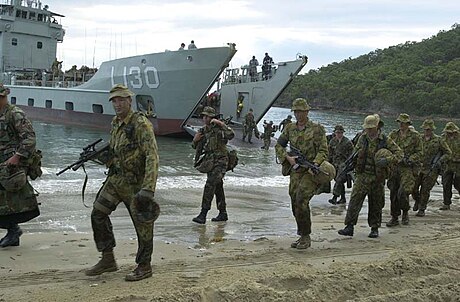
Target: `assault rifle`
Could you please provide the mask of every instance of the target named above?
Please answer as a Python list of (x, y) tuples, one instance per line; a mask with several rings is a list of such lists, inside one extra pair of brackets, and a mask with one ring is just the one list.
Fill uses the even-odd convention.
[(289, 142), (288, 146), (290, 150), (288, 153), (289, 156), (296, 156), (297, 158), (295, 159), (296, 163), (292, 168), (292, 169), (296, 170), (300, 167), (305, 167), (303, 168), (311, 169), (314, 175), (315, 174), (316, 175), (320, 173), (324, 173), (325, 175), (329, 175), (329, 173), (322, 170), (315, 164), (309, 161), (302, 152), (291, 144)]
[(359, 150), (357, 150), (351, 154), (343, 164), (343, 166), (342, 170), (338, 174), (336, 178), (336, 183), (347, 183), (347, 188), (351, 188), (351, 177), (348, 175), (354, 170), (357, 156), (358, 156)]
[(109, 144), (108, 142), (104, 143), (99, 146), (95, 146), (103, 140), (99, 139), (94, 142), (90, 144), (83, 148), (83, 150), (80, 154), (80, 156), (78, 160), (68, 166), (57, 173), (55, 174), (58, 176), (63, 173), (70, 169), (74, 171), (78, 170), (82, 166), (84, 169), (84, 165), (87, 161), (92, 160), (102, 164), (101, 162), (98, 162), (98, 157), (109, 149)]
[(444, 152), (440, 151), (431, 159), (430, 165), (430, 169), (427, 175), (430, 175), (433, 170), (437, 170), (439, 167), (440, 161), (443, 155), (443, 153)]

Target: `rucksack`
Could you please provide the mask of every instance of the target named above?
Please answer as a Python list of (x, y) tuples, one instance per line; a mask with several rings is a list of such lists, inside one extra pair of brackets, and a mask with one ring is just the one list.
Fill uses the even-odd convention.
[(228, 157), (228, 162), (226, 171), (233, 171), (233, 170), (238, 164), (239, 158), (238, 158), (236, 150), (235, 150), (231, 149), (233, 150), (227, 151)]

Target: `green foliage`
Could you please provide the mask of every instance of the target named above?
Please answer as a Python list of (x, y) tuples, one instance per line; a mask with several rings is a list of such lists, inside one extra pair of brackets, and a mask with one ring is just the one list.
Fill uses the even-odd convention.
[(385, 113), (394, 113), (405, 112), (416, 115), (425, 116), (439, 115), (446, 116), (458, 116), (460, 112), (460, 25), (455, 23), (450, 31), (441, 31), (436, 35), (421, 42), (408, 42), (384, 49), (379, 49), (353, 59), (349, 58), (339, 63), (335, 62), (317, 70), (310, 70), (307, 74), (296, 77), (286, 91), (280, 97), (276, 105), (289, 107), (292, 100), (298, 97), (303, 97), (309, 100), (311, 104), (317, 108), (331, 108), (341, 110), (379, 111)]

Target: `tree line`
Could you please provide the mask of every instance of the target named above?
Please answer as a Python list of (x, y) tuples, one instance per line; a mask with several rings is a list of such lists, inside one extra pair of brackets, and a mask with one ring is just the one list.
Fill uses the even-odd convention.
[(408, 42), (384, 49), (379, 49), (353, 59), (349, 58), (314, 70), (310, 70), (307, 74), (297, 76), (276, 102), (275, 106), (290, 107), (291, 100), (300, 96), (306, 98), (315, 108), (340, 110), (369, 111), (391, 114), (405, 112), (420, 116), (442, 116), (451, 117), (460, 115), (460, 24), (454, 24), (449, 31), (441, 31), (436, 35), (418, 42)]

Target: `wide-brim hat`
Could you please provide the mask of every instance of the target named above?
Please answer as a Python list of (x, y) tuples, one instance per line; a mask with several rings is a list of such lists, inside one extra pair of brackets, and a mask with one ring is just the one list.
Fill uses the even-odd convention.
[(396, 120), (396, 122), (405, 123), (413, 124), (412, 123), (410, 119), (410, 116), (407, 114), (403, 113), (402, 112)]
[(364, 122), (362, 126), (365, 129), (375, 128), (378, 127), (380, 119), (375, 115), (368, 115), (364, 120)]
[(125, 86), (121, 84), (116, 84), (115, 87), (114, 85), (110, 91), (109, 97), (109, 101), (110, 101), (115, 97), (131, 97), (135, 94), (129, 90), (128, 87)]
[(436, 128), (433, 120), (431, 119), (426, 119), (421, 126), (422, 129), (427, 130), (425, 129), (435, 130)]
[(216, 112), (214, 108), (207, 106), (206, 106), (201, 113), (201, 115), (205, 115), (210, 117), (214, 117), (216, 116)]
[(303, 111), (307, 111), (311, 109), (311, 108), (308, 103), (304, 98), (298, 98), (293, 101), (291, 111), (297, 111), (295, 110)]
[(336, 125), (334, 129), (334, 132), (345, 132), (344, 127), (341, 125)]
[(460, 132), (460, 131), (459, 127), (452, 122), (448, 122), (443, 130), (443, 132), (447, 133), (451, 133)]

